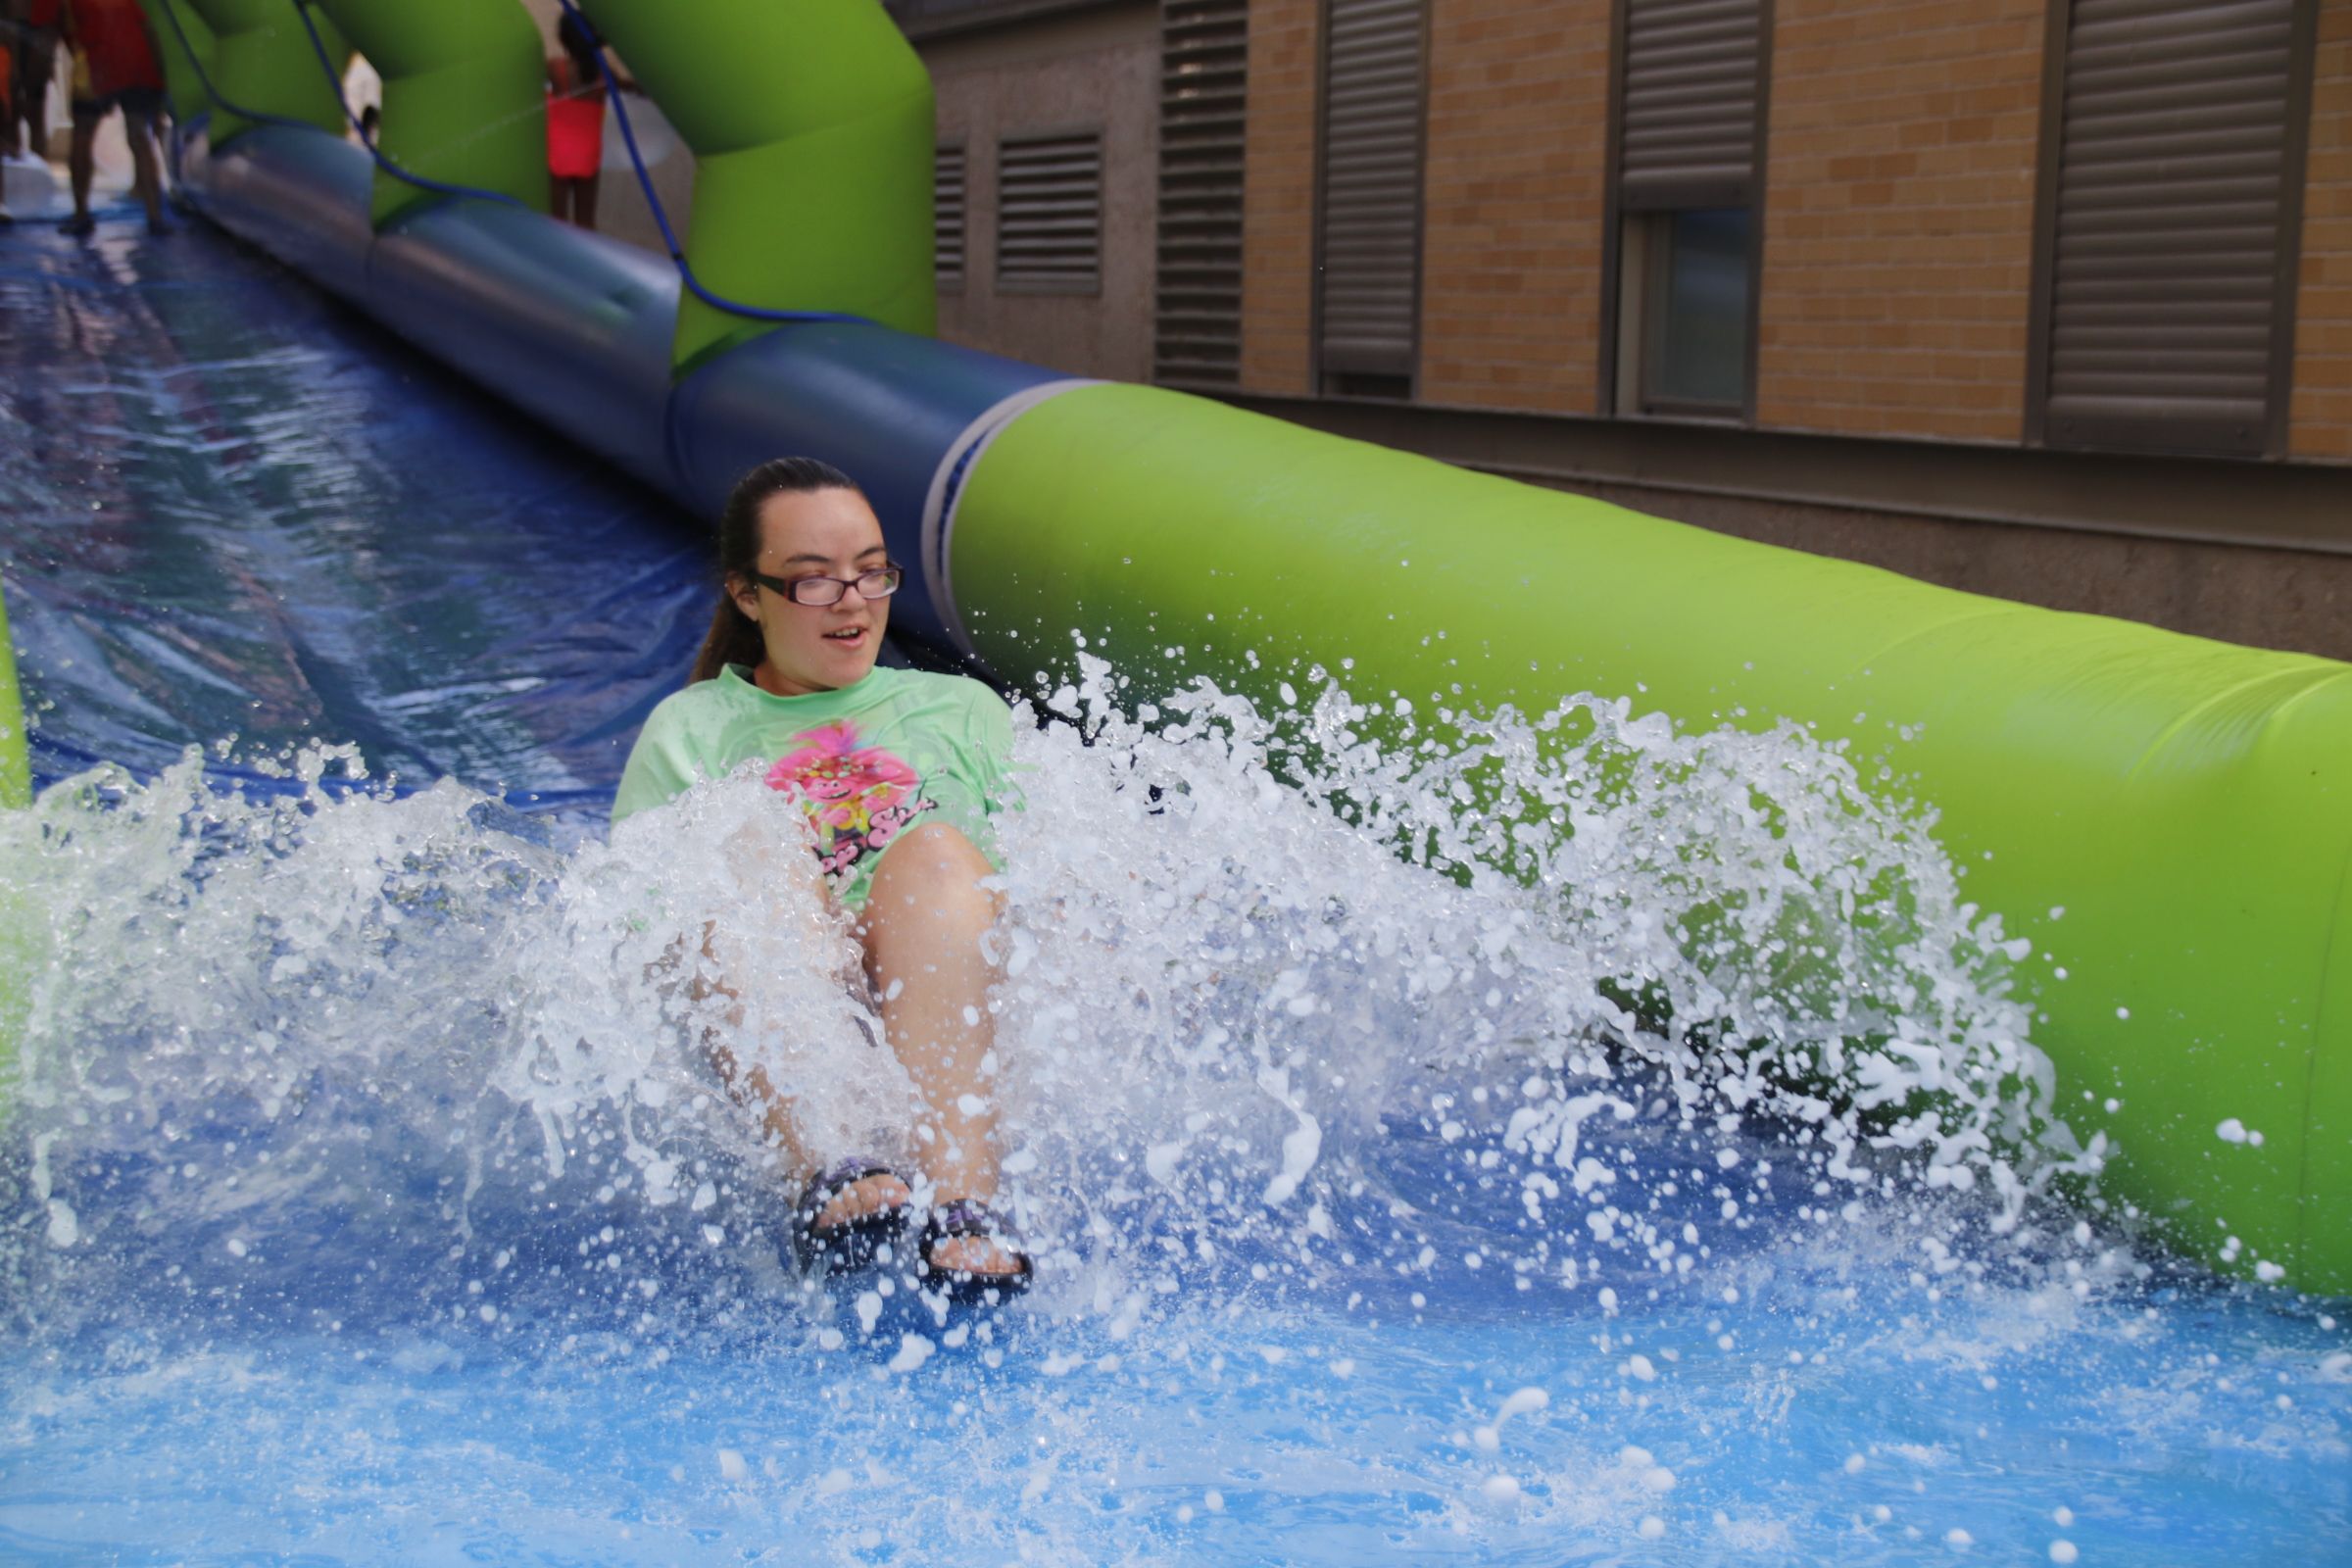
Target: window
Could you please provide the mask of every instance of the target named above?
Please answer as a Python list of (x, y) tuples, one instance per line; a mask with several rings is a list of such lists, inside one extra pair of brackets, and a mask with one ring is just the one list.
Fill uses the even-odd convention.
[(1610, 402), (1620, 412), (1706, 417), (1744, 417), (1751, 402), (1754, 285), (1760, 234), (1755, 216), (1768, 18), (1762, 0), (1627, 0), (1619, 15), (1613, 212), (1617, 236), (1612, 289), (1616, 321), (1610, 368)]
[(1749, 263), (1751, 213), (1747, 207), (1680, 210), (1646, 216), (1647, 274), (1643, 285), (1642, 404), (1651, 411), (1738, 409), (1746, 399)]
[(1248, 0), (1165, 0), (1161, 14), (1162, 56), (1157, 251), (1154, 310), (1153, 377), (1163, 383), (1232, 387), (1239, 380), (1243, 225), (1243, 160), (1248, 40)]
[(961, 142), (936, 148), (934, 174), (934, 235), (936, 287), (943, 292), (961, 292), (964, 283), (966, 240), (966, 154)]
[(2057, 446), (2262, 455), (2284, 447), (2294, 279), (2317, 7), (2313, 0), (2064, 0), (2051, 11), (2050, 55), (2028, 403), (2028, 440)]
[(1425, 58), (1423, 0), (1328, 0), (1324, 32), (1325, 64), (1317, 233), (1316, 344), (1321, 389), (1328, 394), (1410, 398), (1417, 359)]
[(1102, 194), (1102, 137), (1099, 129), (1008, 136), (1000, 143), (998, 178), (997, 285), (1004, 292), (1097, 294), (1101, 285)]

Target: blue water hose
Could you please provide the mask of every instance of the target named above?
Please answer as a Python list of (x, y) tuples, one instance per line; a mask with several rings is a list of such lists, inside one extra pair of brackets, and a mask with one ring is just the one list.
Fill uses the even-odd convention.
[(564, 13), (576, 23), (596, 45), (595, 52), (600, 74), (606, 84), (634, 172), (685, 288), (700, 300), (717, 310), (746, 318), (785, 322), (837, 321), (871, 323), (868, 318), (847, 313), (775, 311), (744, 305), (712, 293), (696, 278), (653, 184), (636, 140), (620, 87), (612, 72), (599, 34), (572, 0), (557, 0)]

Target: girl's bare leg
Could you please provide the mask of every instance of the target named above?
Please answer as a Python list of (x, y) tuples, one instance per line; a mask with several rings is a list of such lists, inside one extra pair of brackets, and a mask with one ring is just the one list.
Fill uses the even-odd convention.
[(90, 197), (94, 174), (94, 139), (98, 122), (90, 117), (77, 115), (73, 121), (68, 160), (70, 182), (76, 220), (85, 220), (90, 218)]
[[(745, 956), (739, 952), (721, 958), (715, 927), (706, 927), (703, 942), (704, 960), (692, 987), (696, 1002), (724, 998), (724, 1005), (704, 1030), (704, 1048), (735, 1101), (760, 1114), (763, 1134), (781, 1155), (796, 1187), (820, 1172), (822, 1157), (803, 1137), (794, 1101), (760, 1064), (744, 1062), (726, 1043), (739, 1037), (744, 1025), (744, 1009), (737, 979), (721, 977), (744, 967)], [(733, 845), (751, 886), (770, 892), (797, 888), (805, 900), (830, 902), (805, 839), (779, 843), (746, 836)], [(895, 1175), (875, 1175), (846, 1186), (814, 1218), (820, 1228), (846, 1224), (877, 1210), (906, 1205), (913, 1196), (907, 1184)], [(555, 182), (560, 200), (565, 182)]]
[[(981, 946), (998, 913), (996, 897), (978, 884), (994, 870), (971, 841), (951, 824), (921, 824), (890, 846), (874, 874), (867, 904), (857, 929), (890, 1047), (923, 1098), (924, 1114), (916, 1129), (917, 1158), (939, 1200), (993, 1199), (998, 1189), (1000, 1153), (985, 1063), (994, 1044), (986, 992), (997, 976)], [(1018, 1265), (1008, 1250), (983, 1236), (945, 1239), (932, 1250), (935, 1265), (983, 1275), (1013, 1272)]]
[[(715, 1034), (706, 1044), (710, 1059), (737, 1102), (759, 1111), (765, 1137), (780, 1152), (796, 1182), (804, 1182), (818, 1172), (818, 1162), (802, 1140), (792, 1099), (775, 1086), (762, 1066), (744, 1066)], [(848, 1185), (817, 1214), (814, 1222), (822, 1228), (843, 1225), (882, 1209), (906, 1204), (912, 1198), (908, 1186), (898, 1176), (880, 1173)]]
[(166, 224), (162, 207), (162, 186), (157, 121), (153, 115), (136, 115), (125, 108), (123, 112), (126, 136), (133, 164), (135, 195), (145, 209), (150, 228), (160, 232)]

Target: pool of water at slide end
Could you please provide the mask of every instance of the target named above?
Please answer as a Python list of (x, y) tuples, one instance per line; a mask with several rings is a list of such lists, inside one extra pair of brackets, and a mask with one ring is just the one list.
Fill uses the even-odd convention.
[[(1051, 1273), (1031, 1301), (942, 1322), (904, 1293), (813, 1292), (776, 1265), (772, 1198), (711, 1150), (666, 1201), (641, 1160), (634, 1183), (577, 1151), (566, 1174), (483, 1130), (496, 1106), (460, 1067), (404, 1081), (337, 1082), (315, 1058), (304, 1087), (312, 1132), (289, 1134), (283, 1106), (151, 1094), (172, 1041), (94, 1037), (0, 1156), (0, 1554), (13, 1562), (2187, 1563), (2340, 1560), (2352, 1541), (2352, 1359), (2339, 1304), (2181, 1270), (2088, 1224), (2031, 1254), (1992, 1240), (1972, 1196), (1890, 1184), (1821, 1202), (1808, 1183), (1746, 1179), (1786, 1154), (1785, 1131), (1737, 1117), (1679, 1121), (1667, 1096), (1627, 1077), (1624, 1115), (1585, 1132), (1647, 1245), (1594, 1248), (1582, 1219), (1534, 1248), (1519, 1150), (1469, 1107), (1501, 1082), (1417, 1083), (1401, 1071), (1352, 1133), (1327, 1115), (1309, 1248), (1279, 1226), (1218, 1231), (1225, 1205), (1135, 1200)], [(207, 758), (207, 778), (263, 794), (284, 787), (273, 759), (303, 742), (352, 743), (406, 792), (441, 776), (481, 791), (466, 813), (479, 842), (557, 858), (593, 834), (634, 727), (673, 686), (707, 605), (702, 537), (691, 524), (412, 355), (306, 285), (199, 226), (158, 242), (118, 212), (90, 244), (0, 231), (0, 555), (29, 705), (36, 771), (49, 787), (102, 760), (151, 778), (189, 746), (231, 740)], [(370, 969), (374, 990), (341, 998), (396, 1032), (406, 999), (461, 966)], [(493, 1169), (370, 1145), (431, 1144), (440, 1118), (472, 1127)], [(81, 1136), (121, 1103), (160, 1117), (156, 1147)], [(1106, 1147), (1088, 1169), (1107, 1187), (1150, 1186)], [(1139, 1161), (1172, 1191), (1173, 1137)], [(324, 1057), (298, 1023), (270, 1049)], [(625, 1142), (609, 1118), (579, 1140)]]

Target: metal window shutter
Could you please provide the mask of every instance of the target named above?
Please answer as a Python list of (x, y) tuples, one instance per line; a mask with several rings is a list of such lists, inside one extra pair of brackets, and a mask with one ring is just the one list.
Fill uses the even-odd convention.
[(2075, 0), (2066, 42), (2052, 246), (2045, 439), (2064, 444), (2183, 447), (2258, 454), (2268, 442), (2274, 335), (2279, 329), (2278, 250), (2287, 196), (2294, 0)]
[(1239, 379), (1248, 22), (1248, 0), (1162, 0), (1161, 19), (1162, 61), (1154, 323), (1153, 376), (1160, 382), (1233, 386)]
[(965, 215), (966, 189), (966, 151), (961, 144), (939, 146), (935, 151), (934, 201), (935, 281), (940, 289), (959, 289), (964, 283), (966, 235)]
[(1099, 130), (1005, 138), (1000, 145), (998, 176), (997, 280), (1000, 286), (1017, 291), (1088, 293), (1099, 291), (1102, 224), (1102, 139)]
[(1414, 369), (1418, 301), (1424, 79), (1423, 0), (1329, 0), (1319, 229), (1319, 357), (1324, 371), (1410, 376)]
[(1620, 107), (1620, 208), (1632, 211), (1734, 207), (1752, 201), (1763, 20), (1762, 0), (1626, 0)]

